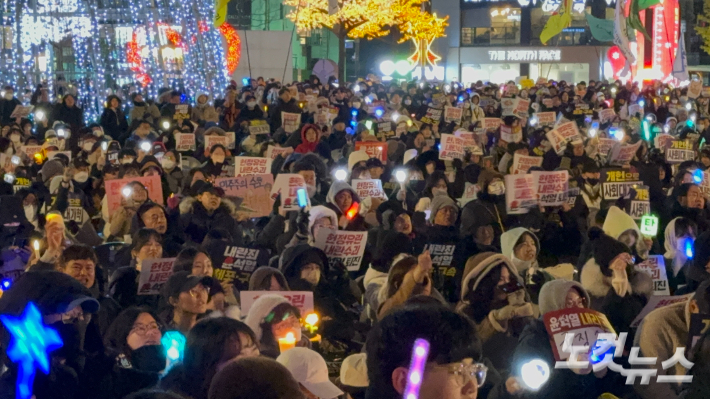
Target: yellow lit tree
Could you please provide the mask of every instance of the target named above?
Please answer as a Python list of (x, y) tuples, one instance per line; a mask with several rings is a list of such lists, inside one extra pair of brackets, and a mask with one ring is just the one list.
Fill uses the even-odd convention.
[(698, 23), (695, 28), (695, 30), (702, 39), (703, 43), (702, 43), (701, 47), (706, 53), (710, 54), (710, 0), (704, 0), (703, 14), (698, 15)]
[(430, 50), (430, 46), (434, 39), (445, 36), (445, 29), (448, 25), (448, 15), (444, 18), (440, 18), (425, 11), (419, 10), (415, 13), (416, 10), (410, 8), (408, 17), (403, 20), (406, 21), (398, 26), (402, 35), (399, 44), (411, 39), (415, 46), (415, 53), (408, 58), (412, 64), (419, 64), (424, 67), (427, 63), (434, 66), (441, 58)]

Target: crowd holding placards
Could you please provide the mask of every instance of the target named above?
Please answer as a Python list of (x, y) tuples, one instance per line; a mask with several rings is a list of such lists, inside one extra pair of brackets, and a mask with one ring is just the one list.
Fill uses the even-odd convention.
[[(22, 101), (12, 86), (5, 86), (0, 104), (0, 180), (2, 360), (0, 399), (17, 395), (25, 368), (12, 349), (21, 342), (4, 318), (23, 317), (34, 304), (44, 325), (56, 331), (64, 345), (50, 352), (48, 373), (39, 371), (30, 385), (35, 398), (177, 398), (200, 399), (265, 398), (403, 398), (414, 383), (420, 398), (610, 398), (710, 398), (710, 215), (710, 129), (709, 94), (697, 80), (682, 89), (660, 83), (522, 81), (503, 85), (411, 82), (383, 83), (373, 76), (350, 83), (313, 78), (287, 85), (261, 78), (231, 84), (216, 98), (163, 88), (155, 99), (127, 86), (108, 97), (99, 121), (86, 121), (74, 93), (54, 101), (44, 85)], [(417, 371), (412, 356), (419, 353), (418, 338), (428, 341), (425, 368)], [(649, 381), (628, 377), (635, 372), (652, 376)]]

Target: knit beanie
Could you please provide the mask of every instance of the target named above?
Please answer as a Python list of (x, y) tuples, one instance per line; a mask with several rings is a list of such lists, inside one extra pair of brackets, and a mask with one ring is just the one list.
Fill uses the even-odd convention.
[(608, 235), (605, 234), (598, 229), (592, 229), (590, 232), (590, 239), (594, 240), (593, 247), (593, 256), (596, 262), (605, 276), (611, 276), (612, 272), (609, 268), (611, 262), (617, 256), (622, 253), (631, 253), (630, 249), (624, 244)]
[(437, 213), (441, 208), (448, 207), (453, 207), (458, 213), (458, 208), (456, 204), (447, 194), (443, 193), (437, 193), (433, 198), (431, 202), (430, 208), (431, 212), (428, 220), (431, 224), (434, 221)]
[(59, 175), (63, 174), (64, 168), (61, 162), (57, 160), (50, 160), (45, 162), (41, 169), (42, 180), (46, 184), (48, 183), (50, 178)]

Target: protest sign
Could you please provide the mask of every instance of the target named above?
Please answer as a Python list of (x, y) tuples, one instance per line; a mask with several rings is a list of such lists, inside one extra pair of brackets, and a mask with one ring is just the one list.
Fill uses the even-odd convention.
[(695, 313), (690, 315), (691, 318), (690, 323), (690, 327), (688, 333), (688, 338), (686, 344), (686, 353), (691, 353), (692, 348), (693, 349), (700, 338), (705, 335), (710, 327), (710, 314)]
[[(13, 193), (17, 193), (20, 189), (27, 188), (31, 187), (31, 180), (27, 178), (16, 178), (14, 182), (13, 183)], [(66, 216), (65, 219), (66, 221)]]
[(631, 328), (637, 328), (645, 317), (654, 310), (677, 303), (685, 302), (694, 296), (694, 293), (684, 295), (680, 296), (658, 296), (654, 295), (649, 297), (648, 301), (644, 307), (641, 311), (632, 322), (630, 325)]
[(300, 125), (301, 121), (301, 113), (296, 114), (296, 113), (281, 112), (282, 122), (282, 126), (285, 132), (292, 133), (296, 131)]
[(291, 153), (293, 152), (293, 148), (289, 147), (281, 148), (283, 147), (277, 147), (272, 145), (268, 145), (266, 155), (265, 153), (265, 158), (271, 160), (275, 159), (280, 155), (281, 155), (285, 158)]
[(260, 266), (267, 266), (269, 263), (269, 255), (267, 250), (244, 247), (230, 243), (216, 240), (208, 244), (205, 249), (210, 255), (213, 262), (213, 277), (219, 281), (231, 283), (240, 291), (248, 289), (248, 284), (252, 273)]
[(663, 255), (649, 255), (648, 259), (638, 264), (634, 265), (634, 269), (648, 274), (653, 279), (653, 295), (670, 295), (668, 279)]
[(348, 271), (354, 271), (359, 270), (367, 241), (368, 232), (342, 231), (327, 229), (320, 229), (317, 233), (316, 238), (315, 247), (322, 249), (330, 261), (339, 261), (346, 267)]
[(663, 134), (656, 135), (654, 138), (654, 147), (659, 149), (662, 151), (660, 152), (665, 152), (667, 148), (671, 146), (672, 141), (674, 140), (674, 136), (667, 134), (663, 133)]
[(706, 197), (710, 196), (710, 175), (707, 171), (703, 171), (703, 178), (699, 186), (700, 190)]
[(272, 199), (270, 194), (273, 186), (273, 175), (269, 173), (239, 177), (228, 177), (215, 179), (215, 186), (224, 190), (226, 196), (233, 202), (238, 205), (237, 213), (245, 216), (249, 218), (268, 216), (272, 209), (274, 200)]
[(637, 115), (643, 116), (644, 114), (644, 109), (638, 104), (630, 104), (628, 107), (628, 113), (629, 117), (633, 117)]
[(567, 141), (565, 139), (556, 129), (554, 129), (546, 133), (546, 138), (550, 143), (553, 149), (557, 154), (561, 154), (566, 148)]
[(387, 143), (385, 143), (374, 141), (359, 141), (355, 143), (355, 151), (363, 150), (367, 153), (370, 158), (377, 158), (385, 164), (387, 160)]
[(234, 166), (235, 177), (264, 174), (271, 174), (271, 167), (272, 159), (259, 157), (243, 157), (239, 156), (234, 158)]
[(511, 116), (515, 115), (516, 105), (517, 105), (516, 98), (505, 97), (500, 100), (502, 112), (502, 116)]
[(537, 206), (537, 198), (535, 188), (535, 180), (532, 174), (526, 174), (522, 175), (505, 175), (505, 182), (506, 190), (505, 194), (507, 214), (522, 214), (527, 213), (529, 208)]
[[(433, 268), (432, 279), (432, 286), (443, 291), (447, 290), (446, 286), (450, 287), (452, 280), (456, 277), (457, 273), (456, 265), (453, 262), (454, 255), (456, 248), (456, 242), (446, 242), (428, 243), (424, 246), (423, 251), (429, 251)], [(446, 298), (447, 293), (443, 293)]]
[(542, 206), (561, 206), (567, 199), (569, 173), (565, 170), (560, 171), (548, 172), (535, 171), (531, 173), (535, 180), (535, 190), (539, 204)]
[(377, 137), (381, 139), (384, 138), (390, 137), (394, 135), (394, 133), (392, 129), (392, 122), (388, 121), (383, 121), (385, 122), (378, 122), (376, 126)]
[(703, 90), (703, 85), (702, 81), (693, 79), (695, 80), (691, 80), (690, 84), (688, 85), (687, 94), (688, 97), (694, 99), (698, 98), (701, 94)]
[(558, 132), (567, 142), (570, 142), (577, 138), (581, 138), (576, 122), (571, 121), (569, 122), (563, 123), (557, 126), (554, 130)]
[(602, 124), (607, 123), (613, 121), (616, 116), (615, 110), (612, 108), (607, 108), (599, 111), (599, 117), (600, 121)]
[(463, 109), (458, 107), (452, 106), (445, 106), (444, 117), (444, 121), (448, 123), (453, 122), (460, 125), (463, 113)]
[(161, 289), (173, 273), (173, 267), (175, 258), (162, 258), (160, 259), (149, 259), (142, 262), (141, 267), (137, 295), (156, 295), (160, 294)]
[(477, 196), (480, 189), (478, 185), (467, 182), (465, 182), (465, 189), (462, 197), (457, 200), (460, 207), (464, 206), (469, 202), (473, 200), (477, 199)]
[(665, 149), (665, 158), (668, 163), (681, 163), (688, 160), (695, 160), (695, 155), (694, 144), (689, 140), (672, 140), (670, 143), (670, 147)]
[(522, 130), (519, 125), (513, 127), (505, 125), (500, 125), (500, 139), (508, 143), (516, 143), (522, 141)]
[(575, 108), (572, 114), (578, 116), (583, 115), (592, 115), (594, 112), (594, 110), (590, 108), (589, 104), (582, 102), (575, 104)]
[(527, 118), (529, 114), (528, 110), (530, 106), (530, 100), (517, 97), (514, 102), (514, 107), (513, 114), (521, 118)]
[(21, 148), (21, 152), (25, 154), (29, 159), (33, 159), (35, 154), (41, 151), (43, 146), (39, 145), (33, 146), (23, 145)]
[(534, 114), (537, 119), (537, 121), (538, 125), (543, 126), (553, 126), (556, 120), (556, 116), (554, 112), (540, 112)]
[[(275, 200), (278, 195), (280, 195), (281, 209), (285, 211), (300, 210), (298, 202), (297, 192), (299, 188), (307, 189), (307, 188), (304, 178), (299, 174), (286, 174), (282, 173), (277, 175), (271, 193), (271, 198)], [(306, 208), (310, 209), (310, 199), (308, 198), (308, 204)]]
[(569, 206), (573, 208), (575, 206), (576, 202), (577, 199), (580, 194), (581, 191), (579, 187), (572, 187), (568, 189), (567, 199), (567, 203)]
[(173, 115), (173, 119), (176, 120), (184, 120), (189, 118), (188, 105), (189, 104), (179, 104), (175, 105), (175, 112)]
[(634, 144), (627, 144), (614, 147), (611, 151), (608, 157), (608, 161), (609, 165), (616, 166), (623, 166), (628, 165), (635, 155), (642, 142), (641, 140)]
[(369, 198), (380, 198), (386, 201), (387, 197), (383, 189), (382, 185), (382, 181), (379, 179), (365, 179), (361, 180), (355, 179), (352, 183), (353, 188), (358, 196), (362, 199)]
[(463, 160), (464, 154), (463, 139), (452, 134), (441, 134), (440, 150), (439, 155), (439, 159), (444, 160), (450, 160), (459, 159)]
[(270, 134), (270, 125), (264, 120), (251, 120), (248, 127), (250, 135), (255, 135)]
[(180, 152), (189, 151), (194, 151), (196, 148), (196, 144), (195, 135), (192, 133), (176, 133), (175, 135), (176, 147), (176, 151)]
[(545, 313), (543, 316), (543, 321), (549, 336), (554, 356), (557, 361), (562, 361), (568, 359), (570, 353), (562, 349), (565, 338), (568, 333), (574, 334), (574, 340), (572, 344), (576, 346), (584, 346), (593, 347), (597, 339), (597, 335), (601, 333), (616, 333), (604, 314), (591, 309), (583, 308), (566, 308), (559, 310)]
[(120, 207), (123, 196), (121, 190), (130, 183), (136, 181), (142, 184), (147, 189), (149, 198), (154, 202), (163, 205), (163, 194), (160, 176), (156, 175), (151, 176), (126, 178), (122, 179), (108, 180), (104, 182), (109, 213), (112, 213)]
[(227, 135), (223, 136), (213, 134), (204, 137), (204, 141), (205, 145), (204, 148), (210, 152), (214, 145), (221, 145), (225, 148), (229, 147), (228, 146), (228, 139)]
[(443, 110), (443, 109), (432, 107), (428, 107), (425, 116), (420, 120), (424, 123), (433, 124), (437, 124), (441, 121)]
[(27, 118), (31, 112), (34, 107), (33, 105), (28, 106), (16, 105), (10, 117), (11, 119), (22, 118)]
[(619, 141), (616, 140), (612, 138), (598, 138), (598, 151), (599, 155), (606, 157), (607, 157), (612, 148), (617, 145), (620, 145)]
[(491, 129), (496, 129), (502, 124), (502, 120), (499, 118), (486, 117), (488, 118), (483, 118), (481, 125), (482, 125), (482, 128), (486, 130)]
[(528, 156), (516, 153), (515, 152), (514, 157), (513, 164), (511, 174), (524, 174), (528, 172), (529, 168), (534, 166), (539, 167), (542, 165), (543, 159), (542, 157), (534, 156)]
[(648, 186), (641, 185), (637, 185), (630, 190), (630, 201), (628, 201), (625, 207), (625, 211), (635, 220), (641, 220), (643, 216), (651, 213), (650, 206), (649, 190)]
[(638, 172), (627, 169), (602, 169), (601, 172), (600, 179), (602, 186), (602, 198), (605, 200), (612, 200), (614, 201), (629, 194), (630, 190), (633, 186), (638, 186), (644, 184), (640, 181)]
[(260, 297), (266, 295), (278, 295), (287, 299), (289, 303), (298, 309), (304, 319), (308, 314), (313, 313), (314, 307), (313, 292), (309, 291), (240, 291), (240, 309), (243, 314), (247, 314), (255, 301)]

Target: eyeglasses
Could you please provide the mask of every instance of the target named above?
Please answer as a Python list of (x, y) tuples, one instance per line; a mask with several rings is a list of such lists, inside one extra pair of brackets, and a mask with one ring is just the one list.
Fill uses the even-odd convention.
[(485, 383), (488, 367), (481, 363), (473, 363), (471, 364), (461, 363), (453, 365), (446, 366), (448, 374), (455, 376), (457, 383), (461, 386), (465, 385), (470, 379), (475, 380), (479, 387)]
[(160, 331), (160, 328), (157, 323), (153, 323), (146, 325), (142, 324), (138, 324), (134, 325), (129, 334), (134, 333), (140, 336), (144, 336), (151, 332), (155, 331), (156, 330)]

